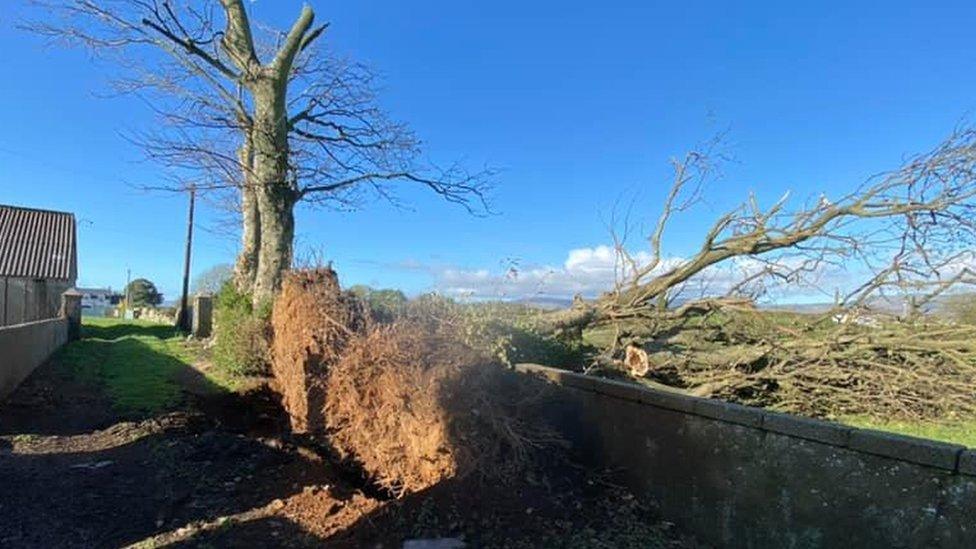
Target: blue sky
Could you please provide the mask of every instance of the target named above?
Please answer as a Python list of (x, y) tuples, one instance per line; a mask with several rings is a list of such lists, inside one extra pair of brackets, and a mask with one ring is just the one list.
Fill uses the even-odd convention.
[[(477, 219), (414, 188), (399, 193), (413, 208), (400, 211), (380, 202), (354, 213), (300, 211), (298, 218), (298, 254), (313, 250), (334, 261), (344, 282), (400, 287), (411, 293), (457, 285), (491, 294), (512, 261), (523, 271), (553, 272), (538, 279), (546, 292), (558, 294), (599, 282), (586, 277), (609, 240), (605, 219), (617, 198), (639, 195), (637, 211), (651, 220), (668, 184), (668, 159), (727, 127), (735, 163), (726, 166), (706, 205), (694, 215), (677, 220), (667, 242), (668, 253), (681, 256), (695, 246), (709, 219), (753, 192), (768, 203), (790, 188), (798, 197), (842, 194), (875, 172), (896, 167), (905, 155), (929, 149), (976, 107), (976, 51), (971, 36), (976, 7), (972, 2), (909, 3), (657, 2), (610, 0), (599, 2), (489, 2), (311, 2), (320, 19), (332, 21), (327, 37), (331, 49), (367, 62), (383, 75), (383, 103), (394, 117), (411, 123), (434, 161), (464, 159), (476, 167), (486, 163), (503, 169), (492, 199), (497, 215)], [(184, 198), (137, 191), (131, 184), (156, 182), (161, 176), (122, 135), (151, 125), (152, 114), (134, 97), (105, 97), (114, 68), (79, 51), (51, 48), (14, 26), (25, 10), (20, 5), (0, 19), (4, 79), (0, 87), (0, 203), (74, 211), (79, 219), (80, 285), (121, 287), (127, 269), (153, 280), (173, 298), (179, 285), (185, 217)], [(213, 229), (214, 212), (204, 209), (196, 241), (194, 272), (234, 259), (236, 239)], [(289, 25), (301, 2), (258, 0), (248, 3), (253, 19), (281, 27)]]

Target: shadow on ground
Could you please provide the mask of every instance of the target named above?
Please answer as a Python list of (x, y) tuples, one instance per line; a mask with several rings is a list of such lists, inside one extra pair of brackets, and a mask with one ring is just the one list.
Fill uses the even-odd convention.
[[(82, 403), (43, 399), (41, 407), (23, 407), (30, 399), (20, 395), (19, 424), (27, 429), (18, 433), (8, 422), (9, 405), (0, 410), (5, 426), (0, 443), (0, 510), (0, 547), (116, 547), (134, 543), (198, 523), (258, 510), (302, 491), (307, 486), (335, 485), (337, 481), (320, 459), (279, 438), (266, 435), (279, 431), (283, 419), (279, 408), (268, 391), (256, 391), (246, 395), (219, 393), (198, 400), (180, 410), (120, 417), (111, 407), (96, 409), (110, 400), (103, 394)], [(293, 532), (283, 532), (274, 522), (265, 520), (234, 534), (237, 546), (249, 545), (255, 531), (266, 527), (267, 535), (253, 538), (271, 540), (280, 534), (292, 538)], [(57, 364), (51, 364), (27, 390), (36, 395), (38, 389), (57, 377)], [(26, 414), (35, 413), (34, 423), (48, 428), (32, 428)], [(57, 429), (59, 421), (70, 427)]]
[(152, 339), (170, 339), (174, 333), (171, 327), (122, 324), (114, 326), (85, 326), (85, 339), (69, 344), (49, 363), (41, 366), (0, 408), (0, 547), (118, 547), (199, 523), (258, 509), (302, 491), (305, 486), (336, 483), (318, 458), (275, 436), (287, 422), (273, 394), (264, 388), (243, 395), (222, 390), (181, 358), (159, 350)]
[[(301, 491), (306, 483), (329, 483), (326, 468), (314, 466), (288, 446), (276, 448), (243, 435), (212, 428), (194, 417), (159, 418), (131, 426), (131, 433), (113, 426), (115, 440), (104, 441), (109, 447), (99, 450), (82, 448), (59, 451), (55, 442), (39, 440), (14, 444), (14, 451), (51, 451), (47, 453), (8, 453), (0, 458), (0, 477), (5, 478), (2, 500), (4, 512), (0, 516), (0, 547), (102, 547), (127, 545), (196, 521), (213, 521), (220, 517), (248, 511)], [(54, 448), (38, 448), (44, 443)], [(129, 438), (133, 440), (112, 446)]]
[(66, 345), (46, 364), (37, 369), (11, 396), (0, 404), (0, 435), (62, 435), (81, 434), (106, 428), (120, 421), (141, 421), (209, 399), (220, 399), (228, 396), (227, 391), (213, 383), (185, 359), (167, 352), (163, 343), (177, 333), (169, 326), (119, 324), (110, 326), (84, 326), (85, 338)]

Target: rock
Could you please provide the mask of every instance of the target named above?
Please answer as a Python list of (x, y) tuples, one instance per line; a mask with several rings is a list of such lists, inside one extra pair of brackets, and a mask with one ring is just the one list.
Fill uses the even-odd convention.
[(467, 546), (460, 538), (438, 538), (436, 539), (426, 539), (406, 540), (403, 544), (403, 549), (460, 549)]
[(70, 465), (69, 468), (74, 469), (78, 469), (95, 470), (103, 468), (114, 464), (114, 461), (108, 460), (93, 462), (87, 462), (78, 464)]

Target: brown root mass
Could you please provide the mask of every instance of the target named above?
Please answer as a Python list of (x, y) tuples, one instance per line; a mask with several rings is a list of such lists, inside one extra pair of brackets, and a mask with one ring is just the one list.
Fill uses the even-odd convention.
[(358, 466), (377, 484), (398, 496), (428, 488), (443, 480), (476, 474), (494, 478), (510, 477), (530, 462), (535, 450), (559, 441), (532, 410), (541, 388), (520, 383), (515, 374), (494, 363), (465, 345), (452, 320), (438, 315), (414, 314), (387, 325), (372, 323), (359, 302), (341, 291), (333, 271), (327, 269), (294, 273), (287, 278), (271, 318), (275, 331), (273, 366), (277, 386), (295, 429), (323, 439), (342, 459)]
[(349, 341), (367, 331), (368, 317), (361, 303), (356, 297), (341, 291), (336, 273), (328, 268), (290, 272), (286, 277), (272, 313), (273, 338), (271, 367), (275, 388), (282, 396), (282, 401), (291, 418), (292, 430), (301, 434), (323, 430), (320, 411), (324, 403), (326, 375), (330, 367), (339, 361)]

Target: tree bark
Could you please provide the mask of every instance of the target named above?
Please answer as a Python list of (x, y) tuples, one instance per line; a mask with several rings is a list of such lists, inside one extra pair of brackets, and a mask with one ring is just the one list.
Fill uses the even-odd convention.
[(260, 307), (271, 302), (280, 287), (284, 272), (291, 267), (293, 256), (294, 222), (294, 211), (295, 200), (288, 189), (272, 187), (260, 187), (257, 195), (261, 219), (262, 232), (255, 281), (253, 288), (253, 302), (255, 306)]
[(249, 132), (238, 153), (242, 171), (241, 201), (242, 231), (242, 246), (235, 265), (234, 281), (238, 291), (244, 294), (252, 294), (257, 270), (261, 238), (261, 229), (260, 216), (253, 175), (253, 150)]
[(289, 152), (286, 101), (286, 74), (266, 69), (260, 79), (251, 86), (255, 108), (253, 142), (255, 191), (260, 219), (261, 232), (253, 292), (253, 302), (257, 307), (271, 302), (281, 283), (283, 272), (291, 266), (293, 251), (294, 223), (294, 207), (298, 198), (288, 179), (288, 160)]

